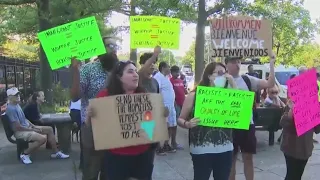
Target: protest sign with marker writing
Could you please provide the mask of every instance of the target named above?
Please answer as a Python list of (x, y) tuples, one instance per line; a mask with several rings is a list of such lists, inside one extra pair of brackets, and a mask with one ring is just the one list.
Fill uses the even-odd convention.
[(178, 49), (180, 40), (180, 19), (164, 17), (156, 16), (130, 16), (130, 48), (153, 48), (158, 45), (163, 48), (174, 49)]
[(249, 129), (250, 122), (252, 115), (252, 109), (254, 98), (254, 92), (240, 90), (219, 88), (212, 87), (198, 86), (196, 91), (195, 112), (194, 116), (200, 119), (199, 125), (213, 127), (231, 128), (238, 129)]
[(213, 51), (213, 57), (248, 57), (267, 56), (271, 53), (272, 47), (272, 35), (271, 22), (267, 20), (253, 19), (252, 17), (242, 16), (228, 16), (230, 17), (219, 18), (215, 18), (210, 21), (210, 26), (212, 43)]
[(53, 70), (69, 65), (71, 62), (71, 57), (75, 57), (79, 60), (84, 60), (92, 57), (98, 55), (106, 53), (106, 50), (102, 40), (101, 36), (95, 17), (93, 16), (59, 26), (39, 33), (38, 34), (39, 39), (48, 59), (50, 66)]
[(166, 140), (168, 139), (167, 126), (163, 111), (164, 107), (161, 95), (157, 94), (149, 94), (145, 93), (143, 94), (126, 94), (94, 99), (90, 100), (90, 103), (95, 112), (95, 117), (91, 120), (92, 124), (95, 149), (97, 150), (118, 148), (151, 143)]
[(288, 89), (288, 94), (289, 98), (293, 101), (294, 105), (293, 113), (296, 130), (298, 137), (316, 126), (320, 123), (320, 107), (318, 99), (318, 87), (316, 73), (316, 69), (312, 69), (296, 77), (287, 81)]

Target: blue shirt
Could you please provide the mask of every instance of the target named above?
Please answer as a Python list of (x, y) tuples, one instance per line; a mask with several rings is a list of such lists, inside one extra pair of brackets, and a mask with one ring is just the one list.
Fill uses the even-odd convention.
[(30, 125), (26, 118), (24, 113), (19, 104), (15, 105), (9, 103), (7, 106), (6, 113), (11, 124), (15, 122), (19, 122), (22, 127), (29, 127)]

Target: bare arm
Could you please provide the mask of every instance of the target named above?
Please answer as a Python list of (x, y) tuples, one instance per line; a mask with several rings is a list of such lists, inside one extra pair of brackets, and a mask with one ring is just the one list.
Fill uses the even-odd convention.
[(268, 80), (259, 79), (259, 89), (262, 89), (271, 88), (275, 86), (275, 74), (274, 70), (275, 62), (275, 56), (273, 52), (272, 55), (270, 57), (270, 71)]
[(151, 58), (148, 59), (141, 67), (138, 72), (143, 74), (147, 71), (148, 71), (149, 67), (156, 62), (157, 59), (159, 54), (161, 53), (161, 47), (157, 46), (156, 46), (154, 50), (154, 52)]
[[(70, 69), (71, 71), (72, 81), (72, 85), (70, 91), (70, 95), (73, 102), (75, 102), (79, 100), (80, 98), (80, 75), (79, 66), (75, 65), (72, 64)], [(76, 60), (71, 60), (74, 61), (78, 61)]]
[(186, 98), (184, 102), (181, 110), (180, 117), (179, 117), (177, 122), (180, 127), (185, 128), (189, 128), (186, 125), (187, 120), (192, 110), (194, 104), (194, 100), (195, 94), (194, 92), (191, 92)]

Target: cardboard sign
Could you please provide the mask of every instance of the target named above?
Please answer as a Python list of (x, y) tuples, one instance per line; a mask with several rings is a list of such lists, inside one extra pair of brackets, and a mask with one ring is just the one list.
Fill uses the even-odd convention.
[(130, 48), (153, 48), (158, 45), (163, 48), (172, 49), (179, 49), (180, 35), (180, 19), (164, 17), (156, 16), (130, 16)]
[(272, 49), (272, 26), (270, 20), (263, 20), (255, 19), (251, 17), (243, 16), (230, 16), (222, 18), (215, 18), (210, 21), (210, 26), (212, 43), (213, 51), (212, 53), (213, 57), (256, 57), (267, 56), (271, 53)]
[(86, 18), (80, 20), (69, 23), (38, 33), (38, 37), (45, 52), (49, 62), (51, 69), (54, 70), (71, 64), (71, 57), (75, 57), (79, 60), (83, 60), (88, 59), (94, 56), (99, 55), (106, 53), (106, 49), (103, 43), (99, 29), (96, 20), (94, 16)]
[(164, 106), (162, 98), (160, 94), (155, 94), (146, 93), (142, 94), (120, 95), (94, 99), (90, 100), (90, 102), (95, 112), (95, 116), (91, 121), (93, 130), (94, 144), (96, 150), (110, 149), (151, 143), (168, 140), (167, 122), (164, 116)]
[(195, 112), (194, 116), (200, 119), (199, 125), (213, 127), (229, 128), (240, 129), (249, 129), (250, 122), (252, 117), (252, 110), (254, 99), (254, 92), (232, 89), (217, 88), (213, 87), (198, 86), (196, 91)]
[(320, 107), (318, 99), (318, 89), (316, 71), (314, 68), (296, 77), (287, 81), (288, 89), (288, 94), (291, 100), (293, 101), (294, 105), (293, 113), (295, 124), (297, 135), (299, 136), (310, 130), (319, 124), (320, 124)]

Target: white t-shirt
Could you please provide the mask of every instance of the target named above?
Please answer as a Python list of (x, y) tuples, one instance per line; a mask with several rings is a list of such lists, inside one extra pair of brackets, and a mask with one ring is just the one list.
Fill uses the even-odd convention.
[(166, 106), (174, 106), (175, 98), (175, 94), (172, 83), (170, 81), (168, 77), (164, 76), (161, 72), (157, 72), (153, 77), (155, 79), (156, 79), (159, 85), (160, 92), (163, 98), (164, 104)]
[(71, 100), (70, 111), (71, 109), (80, 110), (81, 108), (81, 100), (77, 100), (79, 101), (73, 102)]
[[(248, 87), (246, 83), (242, 77), (243, 76), (237, 76), (239, 77), (234, 77), (234, 80), (236, 84), (238, 89), (245, 90), (249, 91)], [(249, 79), (251, 83), (251, 91), (257, 92), (259, 89), (259, 83), (260, 79), (249, 75), (245, 74)], [(253, 119), (252, 117), (251, 120), (251, 124), (254, 124)]]

